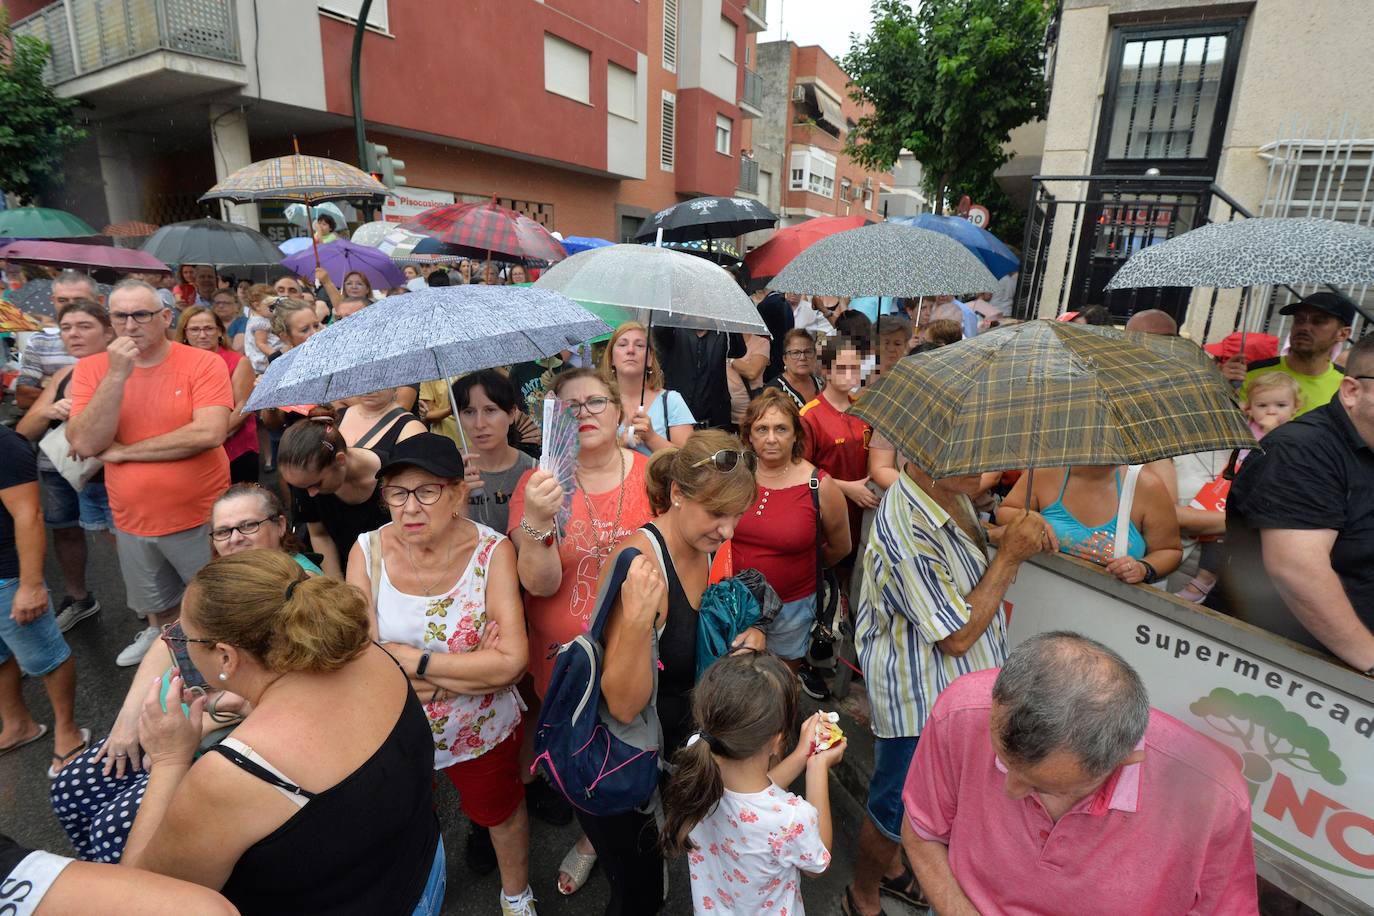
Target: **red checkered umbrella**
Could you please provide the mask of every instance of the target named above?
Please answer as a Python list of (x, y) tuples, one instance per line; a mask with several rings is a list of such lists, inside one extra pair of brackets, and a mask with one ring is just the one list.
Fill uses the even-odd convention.
[(567, 256), (563, 246), (539, 223), (517, 212), (490, 202), (446, 205), (430, 209), (400, 224), (398, 228), (434, 238), (452, 249), (452, 253), (475, 258), (518, 262), (535, 261), (556, 262)]

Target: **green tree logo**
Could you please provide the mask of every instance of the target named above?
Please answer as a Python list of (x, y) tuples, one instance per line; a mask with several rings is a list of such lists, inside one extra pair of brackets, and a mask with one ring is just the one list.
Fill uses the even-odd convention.
[(1273, 697), (1239, 693), (1223, 688), (1216, 688), (1190, 705), (1190, 710), (1217, 732), (1235, 740), (1241, 746), (1242, 772), (1254, 791), (1273, 776), (1273, 762), (1281, 761), (1296, 769), (1320, 776), (1333, 785), (1343, 785), (1347, 779), (1338, 756), (1330, 750), (1328, 737), (1321, 731), (1309, 725), (1303, 717), (1287, 709)]

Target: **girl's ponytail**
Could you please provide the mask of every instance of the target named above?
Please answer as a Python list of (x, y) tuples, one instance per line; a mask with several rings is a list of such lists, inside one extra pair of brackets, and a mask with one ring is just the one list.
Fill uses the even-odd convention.
[(663, 801), (665, 820), (661, 840), (661, 848), (665, 858), (674, 858), (694, 848), (689, 837), (691, 830), (712, 811), (724, 795), (724, 786), (719, 769), (711, 753), (710, 738), (695, 735), (694, 740), (675, 754), (673, 760), (676, 770), (663, 789)]

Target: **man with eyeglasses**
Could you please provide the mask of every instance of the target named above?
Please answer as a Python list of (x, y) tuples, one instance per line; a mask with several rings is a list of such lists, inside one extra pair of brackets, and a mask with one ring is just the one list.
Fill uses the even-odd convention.
[(1335, 398), (1264, 436), (1263, 447), (1249, 454), (1232, 484), (1226, 507), (1225, 565), (1206, 604), (1290, 639), (1334, 654), (1356, 669), (1374, 676), (1374, 490), (1374, 336), (1365, 336), (1351, 350)]
[[(26, 409), (40, 396), (43, 389), (57, 372), (74, 363), (75, 359), (68, 354), (57, 327), (46, 325), (43, 331), (34, 335), (21, 352), (19, 374), (16, 382), (15, 399), (17, 408)], [(73, 270), (64, 270), (51, 284), (51, 313), (54, 317), (66, 305), (79, 300), (90, 300), (104, 304), (104, 300), (95, 281), (87, 275)]]
[(138, 280), (125, 280), (111, 292), (109, 311), (116, 336), (105, 352), (81, 359), (73, 371), (69, 394), (72, 403), (67, 437), (75, 454), (100, 457), (105, 463), (106, 484), (116, 529), (116, 544), (130, 608), (147, 624), (115, 660), (121, 666), (136, 666), (158, 637), (159, 625), (176, 620), (185, 583), (211, 559), (207, 525), (213, 501), (229, 484), (228, 460), (223, 445), (234, 400), (225, 363), (218, 355), (167, 340), (170, 313), (151, 286)]

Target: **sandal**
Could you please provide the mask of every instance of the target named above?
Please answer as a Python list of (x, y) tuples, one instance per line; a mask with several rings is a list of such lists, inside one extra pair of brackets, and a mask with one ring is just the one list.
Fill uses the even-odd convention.
[(558, 892), (565, 896), (569, 896), (577, 892), (586, 882), (597, 860), (597, 855), (594, 850), (590, 855), (580, 852), (575, 842), (559, 865), (559, 872), (568, 876), (569, 880), (566, 885), (571, 889), (565, 890), (563, 882), (556, 881)]
[[(853, 898), (850, 887), (846, 886), (844, 892), (844, 897), (842, 898), (841, 909), (843, 916), (869, 916), (869, 914), (862, 914)], [(886, 911), (882, 909), (881, 904), (877, 912), (870, 916), (887, 916)]]
[(1200, 582), (1198, 578), (1194, 577), (1179, 591), (1174, 593), (1175, 597), (1194, 603), (1201, 603), (1206, 599), (1216, 583), (1205, 585)]
[(47, 775), (50, 780), (55, 780), (68, 762), (88, 748), (92, 732), (87, 728), (81, 728), (80, 733), (82, 737), (82, 742), (64, 755), (53, 754), (51, 759), (55, 762), (48, 768)]
[(48, 732), (48, 725), (39, 723), (37, 733), (30, 737), (4, 747), (0, 749), (0, 756), (6, 755), (43, 738)]
[(910, 867), (903, 862), (903, 870), (901, 874), (894, 878), (883, 877), (880, 882), (880, 893), (896, 898), (911, 906), (921, 908), (928, 908), (930, 904), (919, 884), (917, 879)]

